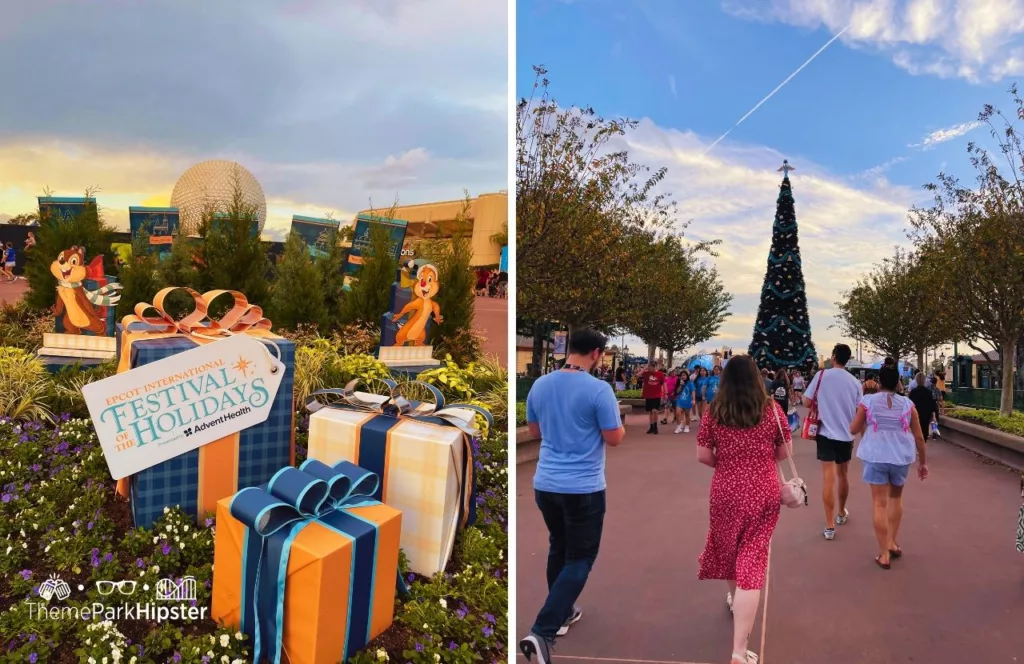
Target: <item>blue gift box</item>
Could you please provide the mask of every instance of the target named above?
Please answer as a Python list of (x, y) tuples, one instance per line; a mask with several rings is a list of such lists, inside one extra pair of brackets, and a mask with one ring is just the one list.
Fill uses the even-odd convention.
[[(285, 366), (284, 376), (267, 420), (261, 424), (237, 433), (237, 481), (235, 491), (267, 483), (282, 467), (294, 463), (294, 417), (293, 398), (295, 347), (292, 341), (272, 335), (257, 338), (264, 343), (275, 343), (280, 351), (280, 360)], [(200, 468), (200, 450), (196, 449), (147, 469), (128, 478), (127, 490), (136, 527), (148, 528), (162, 516), (164, 508), (178, 506), (185, 512), (200, 518), (215, 512), (217, 501), (233, 494), (217, 495), (200, 489), (203, 473), (221, 474), (236, 471), (228, 468)], [(137, 368), (197, 347), (198, 343), (185, 335), (133, 339), (128, 350), (122, 347), (123, 327), (118, 325), (118, 354), (129, 352), (129, 368)]]

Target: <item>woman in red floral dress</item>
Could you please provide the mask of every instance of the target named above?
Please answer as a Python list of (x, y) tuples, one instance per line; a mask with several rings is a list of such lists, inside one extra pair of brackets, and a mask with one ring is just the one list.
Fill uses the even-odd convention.
[(747, 648), (767, 570), (769, 544), (780, 513), (780, 481), (775, 461), (785, 459), (792, 442), (785, 414), (766, 391), (757, 364), (747, 355), (732, 357), (725, 367), (718, 394), (702, 418), (698, 435), (697, 457), (700, 462), (715, 469), (710, 492), (710, 525), (705, 548), (699, 559), (699, 579), (726, 580), (729, 586), (727, 603), (734, 616), (732, 664), (754, 664), (758, 657)]

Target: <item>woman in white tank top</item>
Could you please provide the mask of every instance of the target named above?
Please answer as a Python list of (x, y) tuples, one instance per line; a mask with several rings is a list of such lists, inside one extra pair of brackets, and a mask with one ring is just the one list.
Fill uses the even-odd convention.
[(850, 429), (851, 434), (863, 434), (856, 455), (863, 463), (863, 481), (871, 486), (874, 529), (881, 553), (874, 560), (882, 569), (890, 569), (892, 560), (902, 556), (902, 551), (896, 540), (902, 517), (902, 493), (911, 465), (916, 457), (919, 463), (918, 474), (922, 481), (928, 476), (925, 442), (917, 412), (911, 400), (895, 393), (899, 384), (899, 374), (897, 368), (885, 366), (879, 372), (880, 392), (862, 397)]

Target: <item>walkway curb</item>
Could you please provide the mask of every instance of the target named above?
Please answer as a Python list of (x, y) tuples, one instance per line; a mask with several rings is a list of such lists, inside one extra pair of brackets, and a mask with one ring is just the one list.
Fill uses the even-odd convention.
[(1024, 438), (950, 416), (946, 415), (939, 417), (940, 427), (944, 429), (941, 436), (942, 440), (976, 453), (992, 461), (1005, 465), (1018, 471), (1024, 472)]

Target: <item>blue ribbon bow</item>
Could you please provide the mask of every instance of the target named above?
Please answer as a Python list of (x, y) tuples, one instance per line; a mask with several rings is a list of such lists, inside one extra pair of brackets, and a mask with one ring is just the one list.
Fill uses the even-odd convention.
[(340, 462), (332, 467), (316, 460), (306, 460), (300, 468), (286, 467), (277, 472), (267, 485), (243, 489), (236, 494), (230, 505), (230, 514), (247, 526), (243, 547), (241, 615), (242, 630), (254, 638), (253, 662), (264, 657), (277, 664), (281, 661), (283, 641), (284, 594), (290, 550), (296, 536), (311, 523), (319, 523), (352, 541), (352, 569), (349, 588), (345, 659), (369, 642), (370, 620), (376, 571), (377, 525), (348, 512), (347, 508), (380, 504), (377, 500), (367, 498), (377, 490), (380, 480), (376, 474), (347, 461)]

